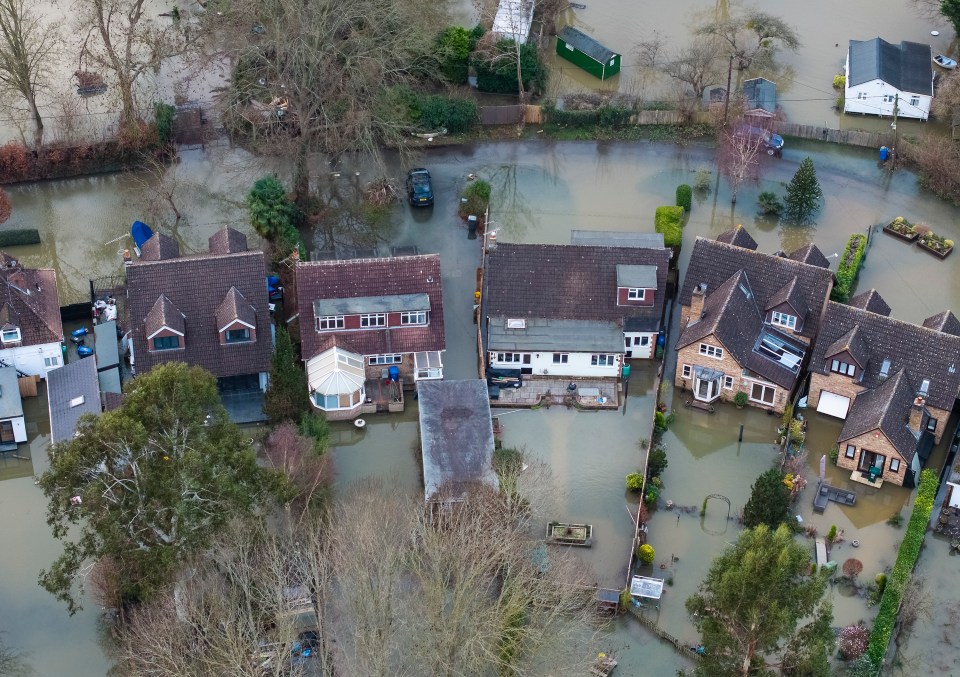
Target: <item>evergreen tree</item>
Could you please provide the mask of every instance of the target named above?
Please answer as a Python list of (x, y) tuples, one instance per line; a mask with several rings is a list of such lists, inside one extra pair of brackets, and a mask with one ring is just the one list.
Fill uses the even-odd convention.
[(823, 194), (818, 182), (814, 166), (811, 158), (807, 157), (802, 162), (790, 183), (786, 186), (786, 194), (784, 200), (784, 210), (788, 218), (796, 222), (804, 222), (818, 210)]
[(823, 598), (827, 582), (824, 572), (810, 574), (811, 561), (808, 546), (796, 542), (786, 525), (773, 530), (763, 525), (743, 532), (736, 543), (714, 559), (708, 574), (697, 593), (687, 600), (686, 607), (693, 623), (701, 633), (704, 652), (695, 674), (716, 677), (781, 674), (823, 676), (830, 675), (827, 659), (833, 649), (832, 606)]
[(292, 231), (296, 233), (297, 210), (294, 204), (288, 200), (285, 189), (280, 181), (274, 177), (264, 177), (255, 182), (246, 200), (251, 223), (258, 234), (263, 237), (270, 239), (276, 239)]
[(292, 340), (288, 332), (283, 327), (277, 327), (276, 340), (270, 376), (270, 383), (265, 395), (264, 410), (272, 424), (287, 421), (298, 421), (304, 413), (310, 411), (309, 395), (304, 370), (300, 367)]
[(960, 34), (960, 0), (941, 0), (940, 5), (940, 11), (943, 16), (949, 20), (958, 34)]
[(783, 475), (777, 468), (772, 468), (760, 476), (752, 487), (750, 498), (744, 507), (743, 516), (744, 524), (749, 528), (764, 524), (774, 530), (789, 518), (790, 490), (783, 482)]

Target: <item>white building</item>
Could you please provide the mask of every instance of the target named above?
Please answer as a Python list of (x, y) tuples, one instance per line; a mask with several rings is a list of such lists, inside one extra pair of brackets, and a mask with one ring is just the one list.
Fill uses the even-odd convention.
[(895, 110), (898, 117), (928, 120), (933, 94), (933, 78), (932, 55), (929, 45), (905, 41), (896, 46), (879, 38), (865, 41), (850, 40), (845, 69), (846, 76), (844, 112), (886, 116), (893, 116)]
[(500, 39), (509, 39), (521, 44), (527, 43), (533, 19), (534, 9), (534, 0), (500, 0), (498, 8), (492, 26), (492, 33)]
[(15, 450), (18, 444), (27, 440), (24, 415), (16, 370), (12, 367), (0, 367), (0, 451), (10, 451)]
[(63, 332), (60, 313), (55, 271), (51, 269), (25, 269), (17, 260), (5, 253), (0, 252), (0, 357), (0, 367), (11, 366), (26, 374), (46, 377), (47, 372), (62, 366), (62, 350)]

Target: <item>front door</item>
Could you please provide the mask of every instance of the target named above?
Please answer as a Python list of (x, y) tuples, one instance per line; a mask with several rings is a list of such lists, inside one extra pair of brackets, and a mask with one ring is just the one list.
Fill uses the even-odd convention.
[(858, 469), (862, 472), (869, 472), (871, 467), (877, 468), (882, 475), (882, 473), (886, 460), (886, 456), (867, 450), (862, 450), (859, 462)]
[(719, 395), (719, 380), (704, 380), (697, 377), (695, 385), (694, 395), (697, 400), (707, 402), (711, 402), (717, 399)]

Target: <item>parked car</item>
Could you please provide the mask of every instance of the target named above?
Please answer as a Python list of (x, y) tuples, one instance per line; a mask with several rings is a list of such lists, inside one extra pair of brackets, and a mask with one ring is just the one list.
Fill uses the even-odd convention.
[(767, 130), (758, 127), (748, 126), (744, 126), (738, 132), (747, 135), (754, 139), (760, 138), (768, 155), (782, 157), (782, 150), (785, 144), (783, 138), (779, 135)]
[(406, 185), (408, 197), (410, 204), (414, 206), (431, 206), (434, 202), (434, 197), (430, 173), (426, 168), (415, 168), (408, 172)]

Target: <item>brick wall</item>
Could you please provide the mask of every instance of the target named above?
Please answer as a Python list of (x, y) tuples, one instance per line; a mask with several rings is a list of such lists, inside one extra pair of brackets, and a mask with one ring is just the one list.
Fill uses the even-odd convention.
[(858, 393), (863, 391), (864, 387), (853, 378), (831, 372), (825, 375), (814, 371), (811, 376), (811, 380), (808, 404), (810, 408), (816, 409), (819, 402), (821, 391), (826, 390), (832, 393), (850, 398), (852, 403)]
[[(838, 460), (837, 465), (850, 471), (857, 470), (859, 463), (862, 449), (880, 454), (886, 457), (882, 474), (882, 479), (886, 482), (890, 482), (899, 486), (903, 486), (906, 471), (909, 465), (890, 443), (886, 436), (880, 433), (878, 438), (873, 431), (850, 439), (840, 444)], [(898, 472), (894, 473), (889, 470), (890, 458), (898, 458), (901, 462)], [(856, 449), (854, 459), (846, 458), (846, 451), (847, 445), (854, 445)]]

